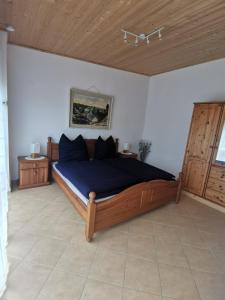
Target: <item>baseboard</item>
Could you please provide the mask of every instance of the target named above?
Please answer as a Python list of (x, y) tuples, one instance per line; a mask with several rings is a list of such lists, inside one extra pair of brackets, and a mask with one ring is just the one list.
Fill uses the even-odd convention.
[(182, 191), (182, 195), (185, 195), (203, 204), (219, 211), (223, 213), (225, 213), (225, 207), (223, 207), (206, 199), (199, 196), (198, 196), (186, 191)]

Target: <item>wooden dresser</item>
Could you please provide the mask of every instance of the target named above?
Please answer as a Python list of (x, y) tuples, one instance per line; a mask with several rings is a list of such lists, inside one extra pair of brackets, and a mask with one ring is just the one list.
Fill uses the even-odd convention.
[(41, 186), (50, 184), (49, 183), (48, 179), (49, 171), (49, 162), (48, 158), (45, 158), (41, 160), (26, 160), (24, 156), (20, 156), (19, 158), (18, 156), (19, 168), (19, 188), (21, 189), (25, 188), (29, 188)]
[(213, 102), (211, 103), (195, 103), (192, 119), (182, 171), (183, 175), (183, 189), (187, 191), (221, 205), (225, 206), (225, 102)]

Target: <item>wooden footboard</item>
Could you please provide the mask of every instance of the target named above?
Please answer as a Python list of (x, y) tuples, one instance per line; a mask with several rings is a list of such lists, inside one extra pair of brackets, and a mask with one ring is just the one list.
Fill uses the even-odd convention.
[(125, 221), (156, 208), (161, 206), (172, 200), (176, 199), (178, 188), (178, 181), (153, 180), (153, 181), (146, 182), (135, 185), (114, 196), (108, 200), (99, 203), (95, 203), (93, 198), (94, 194), (90, 192), (90, 200), (88, 204), (88, 221), (86, 225), (86, 237), (89, 242), (92, 238), (94, 232), (107, 228)]
[(181, 181), (175, 181), (155, 180), (134, 185), (109, 199), (105, 201), (97, 203), (95, 201), (95, 193), (91, 192), (89, 195), (89, 201), (87, 207), (82, 201), (69, 187), (61, 177), (52, 169), (52, 175), (54, 179), (62, 189), (82, 217), (86, 222), (86, 228), (85, 232), (87, 241), (91, 241), (92, 238), (95, 232), (107, 228), (125, 221), (163, 205), (172, 200), (178, 200), (177, 196), (181, 187)]

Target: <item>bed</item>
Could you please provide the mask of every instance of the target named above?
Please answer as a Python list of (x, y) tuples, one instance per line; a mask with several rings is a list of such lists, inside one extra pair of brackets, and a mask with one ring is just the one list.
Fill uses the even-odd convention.
[[(93, 160), (89, 162), (70, 163), (62, 165), (57, 164), (59, 156), (59, 148), (58, 144), (53, 142), (51, 137), (49, 137), (47, 147), (48, 157), (52, 166), (51, 171), (52, 177), (64, 192), (86, 223), (85, 234), (87, 241), (91, 241), (95, 232), (105, 229), (161, 206), (172, 200), (179, 201), (181, 186), (181, 179), (176, 180), (168, 175), (170, 174), (159, 169), (152, 167), (154, 172), (160, 172), (156, 175), (161, 179), (153, 180), (154, 176), (151, 178), (151, 173), (138, 170), (137, 168), (142, 168), (141, 164), (133, 159), (124, 158), (110, 159), (100, 162)], [(96, 139), (85, 139), (89, 157), (91, 160), (94, 156)], [(94, 174), (98, 174), (96, 180), (92, 181)], [(71, 172), (72, 168), (77, 170), (75, 175)], [(118, 139), (116, 139), (116, 146), (118, 150)], [(109, 185), (108, 190), (102, 187)], [(152, 179), (147, 181), (148, 177)]]

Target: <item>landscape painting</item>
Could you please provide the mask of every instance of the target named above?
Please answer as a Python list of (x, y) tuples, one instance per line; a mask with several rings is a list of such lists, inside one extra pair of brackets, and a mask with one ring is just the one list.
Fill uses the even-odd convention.
[(109, 129), (111, 125), (111, 115), (112, 111), (113, 97), (111, 96), (101, 94), (89, 91), (73, 88), (70, 91), (70, 127), (81, 127), (86, 128), (105, 129)]

